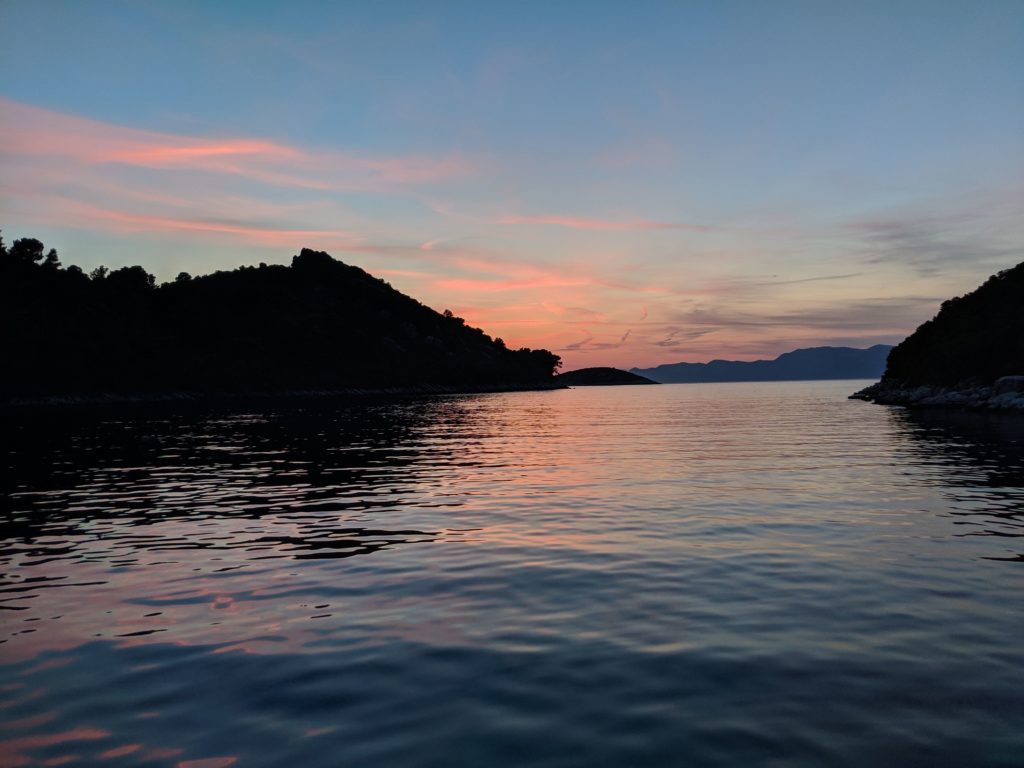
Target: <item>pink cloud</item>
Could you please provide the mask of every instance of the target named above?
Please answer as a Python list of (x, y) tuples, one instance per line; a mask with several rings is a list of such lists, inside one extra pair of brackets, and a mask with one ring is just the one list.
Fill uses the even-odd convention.
[(519, 290), (533, 290), (545, 288), (568, 287), (584, 285), (587, 283), (579, 279), (565, 278), (550, 276), (540, 276), (532, 278), (511, 278), (507, 279), (497, 278), (482, 279), (466, 278), (446, 278), (435, 281), (434, 286), (444, 291), (477, 293), (488, 292), (501, 292)]
[[(180, 166), (188, 166), (212, 158), (236, 157), (243, 156), (271, 158), (283, 160), (303, 160), (305, 155), (297, 150), (265, 141), (251, 140), (239, 140), (223, 142), (206, 142), (176, 137), (163, 136), (164, 145), (151, 145), (133, 146), (97, 158), (98, 161), (117, 162), (148, 167), (165, 168)], [(188, 142), (176, 145), (171, 141)]]
[(668, 230), (681, 230), (699, 232), (711, 231), (708, 226), (647, 220), (610, 220), (582, 217), (550, 215), (534, 216), (510, 215), (500, 218), (499, 223), (509, 225), (538, 225), (557, 226), (580, 230), (609, 231)]
[(377, 268), (372, 271), (375, 276), (399, 277), (419, 279), (428, 279), (434, 276), (430, 273), (417, 270), (386, 268)]
[(174, 232), (231, 236), (256, 244), (294, 249), (301, 245), (319, 245), (344, 250), (356, 247), (352, 233), (342, 230), (298, 229), (269, 227), (240, 221), (182, 216), (157, 216), (110, 209), (62, 198), (51, 198), (48, 202), (46, 219), (54, 223), (96, 227), (115, 232)]
[(602, 312), (583, 307), (575, 306), (567, 306), (553, 302), (545, 301), (540, 305), (546, 311), (556, 316), (563, 318), (566, 323), (585, 321), (591, 322), (607, 320), (607, 314)]
[(400, 192), (420, 184), (440, 182), (473, 173), (473, 165), (460, 155), (360, 155), (330, 150), (301, 148), (254, 137), (208, 138), (137, 129), (35, 107), (0, 97), (0, 188), (8, 217), (16, 215), (18, 221), (126, 233), (178, 233), (295, 249), (304, 245), (346, 252), (411, 257), (422, 254), (417, 237), (405, 243), (371, 242), (333, 224), (339, 221), (364, 224), (332, 196), (296, 196), (295, 189), (365, 192), (375, 194)]
[(376, 156), (325, 150), (305, 150), (272, 141), (247, 137), (207, 138), (136, 129), (39, 108), (0, 97), (0, 144), (5, 155), (17, 157), (33, 156), (71, 161), (88, 166), (115, 164), (166, 171), (183, 170), (240, 176), (271, 185), (323, 189), (378, 191), (466, 176), (474, 171), (474, 165), (461, 155), (451, 154), (437, 157), (422, 155)]
[(96, 209), (96, 215), (108, 221), (122, 225), (127, 229), (133, 228), (145, 231), (179, 231), (204, 232), (242, 236), (246, 239), (268, 245), (280, 245), (294, 248), (296, 243), (304, 243), (310, 240), (346, 238), (351, 235), (342, 231), (287, 229), (276, 229), (244, 224), (244, 223), (138, 215), (115, 211), (103, 211)]

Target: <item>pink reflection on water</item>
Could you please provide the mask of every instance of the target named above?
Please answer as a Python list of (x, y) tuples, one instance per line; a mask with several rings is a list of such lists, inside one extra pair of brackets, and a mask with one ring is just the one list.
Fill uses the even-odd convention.
[(236, 762), (238, 758), (234, 756), (226, 756), (224, 757), (217, 757), (183, 761), (177, 762), (177, 768), (226, 768)]
[(313, 738), (333, 732), (338, 729), (336, 726), (328, 726), (324, 727), (308, 729), (302, 733), (303, 738)]
[(40, 672), (65, 666), (76, 660), (76, 656), (65, 656), (49, 659), (41, 662), (33, 666), (23, 670), (19, 674), (23, 677), (30, 677)]
[(0, 728), (7, 730), (21, 730), (32, 729), (51, 721), (57, 717), (57, 711), (49, 711), (37, 715), (8, 721), (0, 724)]
[(148, 751), (142, 756), (144, 760), (150, 761), (155, 760), (163, 760), (173, 758), (181, 754), (184, 750), (180, 748), (165, 748), (155, 748)]
[(25, 753), (29, 751), (65, 743), (101, 739), (111, 736), (110, 732), (96, 728), (86, 727), (80, 727), (67, 731), (50, 734), (40, 734), (28, 736), (23, 736), (8, 740), (0, 741), (0, 763), (8, 768), (33, 764), (34, 760)]
[(105, 760), (110, 759), (114, 759), (136, 753), (142, 749), (143, 745), (136, 743), (113, 748), (100, 753), (99, 758)]

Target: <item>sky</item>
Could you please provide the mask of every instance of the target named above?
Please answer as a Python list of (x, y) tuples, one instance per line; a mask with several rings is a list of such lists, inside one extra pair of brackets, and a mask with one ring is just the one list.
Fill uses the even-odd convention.
[(163, 280), (256, 263), (284, 263), (306, 246), (365, 269), (439, 311), (447, 308), (511, 346), (545, 347), (561, 354), (566, 368), (772, 357), (799, 346), (895, 344), (937, 311), (939, 304), (1024, 259), (1024, 4), (1015, 0), (826, 3), (789, 1), (563, 2), (194, 2), (0, 0), (0, 223), (5, 241), (34, 236), (84, 268), (140, 264)]

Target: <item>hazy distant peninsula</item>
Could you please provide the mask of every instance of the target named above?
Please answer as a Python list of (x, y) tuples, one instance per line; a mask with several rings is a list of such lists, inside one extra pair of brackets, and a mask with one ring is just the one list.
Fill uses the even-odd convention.
[(744, 361), (713, 360), (707, 363), (685, 363), (666, 364), (646, 369), (632, 368), (631, 372), (662, 383), (743, 382), (768, 381), (847, 379), (868, 379), (880, 376), (885, 367), (886, 356), (893, 347), (887, 345), (877, 345), (864, 349), (841, 347), (819, 347), (799, 349), (785, 353), (772, 360)]
[(859, 398), (888, 404), (985, 408), (1024, 408), (1024, 266), (1024, 262), (991, 277), (973, 292), (944, 302), (938, 313), (892, 350), (880, 382), (852, 395)]
[(591, 367), (565, 372), (555, 377), (557, 383), (570, 386), (602, 386), (625, 385), (651, 385), (660, 383), (631, 372), (611, 367)]
[(55, 251), (44, 252), (43, 243), (27, 237), (6, 248), (0, 240), (0, 317), (5, 375), (0, 378), (0, 401), (54, 398), (107, 399), (215, 394), (273, 394), (348, 391), (473, 391), (552, 387), (560, 358), (547, 350), (511, 349), (447, 311), (440, 314), (358, 268), (333, 259), (326, 253), (303, 249), (288, 266), (262, 264), (195, 277), (182, 272), (175, 281), (160, 284), (139, 265), (109, 271), (101, 266), (88, 275), (76, 266), (62, 267)]

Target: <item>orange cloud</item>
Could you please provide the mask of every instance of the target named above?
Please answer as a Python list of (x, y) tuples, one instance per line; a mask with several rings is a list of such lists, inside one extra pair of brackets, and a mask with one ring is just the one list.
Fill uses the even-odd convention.
[(434, 285), (441, 290), (457, 292), (500, 292), (518, 290), (574, 286), (585, 285), (584, 281), (576, 279), (551, 277), (539, 277), (530, 279), (499, 279), (446, 278), (435, 281)]
[(470, 277), (444, 278), (434, 281), (434, 286), (442, 290), (455, 292), (480, 293), (563, 288), (581, 288), (596, 284), (587, 270), (568, 264), (556, 270), (542, 267), (526, 262), (488, 260), (471, 253), (462, 256), (460, 251), (449, 259), (449, 267), (474, 274)]

